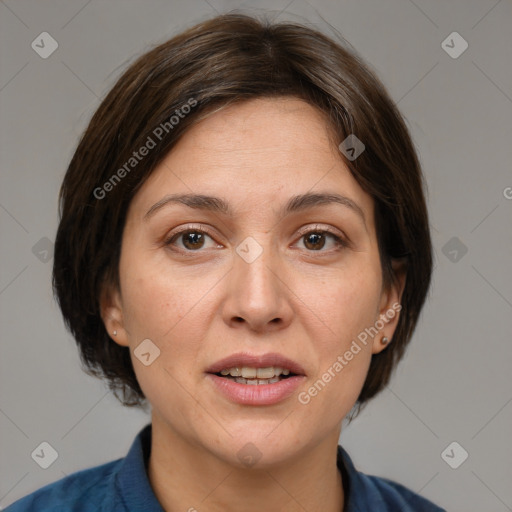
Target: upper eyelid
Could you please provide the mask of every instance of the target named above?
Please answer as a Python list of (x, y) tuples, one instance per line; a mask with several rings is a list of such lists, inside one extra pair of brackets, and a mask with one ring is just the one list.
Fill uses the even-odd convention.
[(318, 223), (314, 225), (310, 225), (299, 228), (298, 233), (302, 236), (311, 232), (316, 232), (314, 231), (323, 232), (349, 240), (344, 231), (337, 228), (331, 227), (327, 227)]

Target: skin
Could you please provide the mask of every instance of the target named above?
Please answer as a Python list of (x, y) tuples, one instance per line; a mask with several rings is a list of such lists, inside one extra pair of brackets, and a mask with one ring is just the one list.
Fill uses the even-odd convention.
[[(117, 344), (130, 347), (136, 376), (152, 408), (152, 443), (148, 477), (159, 501), (166, 510), (236, 511), (243, 505), (243, 511), (342, 511), (344, 498), (341, 475), (336, 466), (336, 451), (343, 419), (352, 408), (365, 380), (372, 355), (386, 348), (381, 337), (392, 338), (400, 314), (396, 314), (326, 386), (305, 405), (298, 402), (297, 393), (309, 389), (363, 331), (399, 302), (405, 278), (397, 271), (397, 283), (384, 289), (373, 215), (374, 200), (359, 187), (330, 138), (325, 119), (315, 108), (296, 98), (264, 98), (233, 105), (216, 112), (189, 130), (137, 193), (130, 206), (123, 235), (120, 265), (120, 290), (106, 288), (101, 299), (103, 322)], [(296, 394), (279, 403), (267, 406), (236, 405), (218, 392), (204, 374), (207, 367), (220, 359), (242, 350), (256, 355), (275, 351), (300, 363), (307, 375)], [(173, 204), (161, 208), (146, 220), (145, 213), (169, 193), (199, 193), (222, 197), (234, 211), (233, 217)], [(336, 192), (353, 200), (364, 213), (365, 221), (346, 205), (334, 204), (321, 205), (280, 218), (277, 211), (292, 196), (308, 192)], [(160, 356), (147, 367), (132, 354), (141, 341), (148, 338), (160, 349)], [(196, 228), (199, 222), (211, 230), (202, 243), (180, 235), (170, 247), (164, 242), (179, 229)], [(249, 235), (258, 242), (264, 252), (249, 264), (234, 250)], [(330, 235), (320, 242), (298, 232), (303, 226), (314, 232), (330, 229), (347, 240), (346, 247), (338, 247)], [(236, 455), (247, 443), (253, 443), (262, 454), (257, 464), (248, 468)]]

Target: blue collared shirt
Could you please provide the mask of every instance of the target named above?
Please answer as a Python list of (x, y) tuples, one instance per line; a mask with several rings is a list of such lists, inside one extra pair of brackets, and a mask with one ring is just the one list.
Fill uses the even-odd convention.
[[(126, 457), (95, 467), (77, 472), (44, 487), (8, 506), (4, 512), (131, 512), (163, 512), (163, 508), (158, 501), (150, 485), (147, 472), (151, 443), (151, 423), (141, 430), (135, 439)], [(338, 445), (337, 465), (342, 474), (345, 492), (345, 512), (447, 512), (401, 485), (390, 480), (364, 474), (356, 470), (348, 454), (342, 447)]]

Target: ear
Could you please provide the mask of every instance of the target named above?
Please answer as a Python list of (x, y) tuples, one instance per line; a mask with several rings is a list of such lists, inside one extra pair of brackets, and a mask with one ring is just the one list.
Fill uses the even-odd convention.
[[(392, 342), (393, 336), (397, 326), (402, 307), (401, 302), (403, 291), (405, 286), (407, 270), (405, 261), (392, 260), (393, 280), (388, 286), (383, 286), (381, 294), (381, 299), (379, 309), (379, 315), (376, 320), (375, 324), (378, 329), (378, 333), (373, 340), (372, 354), (378, 353), (385, 349)], [(381, 343), (384, 337), (388, 339), (388, 343)]]
[(113, 285), (105, 283), (102, 288), (100, 296), (100, 310), (102, 319), (107, 332), (113, 341), (122, 346), (128, 346), (129, 344), (126, 330), (124, 324), (123, 310), (120, 291)]

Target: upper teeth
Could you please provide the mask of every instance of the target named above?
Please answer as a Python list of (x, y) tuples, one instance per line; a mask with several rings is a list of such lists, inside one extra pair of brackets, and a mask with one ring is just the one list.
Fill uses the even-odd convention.
[(258, 368), (248, 367), (243, 367), (234, 367), (227, 369), (222, 370), (220, 373), (224, 376), (230, 375), (234, 377), (242, 377), (248, 379), (254, 378), (263, 379), (270, 379), (275, 376), (284, 375), (290, 375), (290, 370), (277, 367)]

